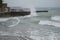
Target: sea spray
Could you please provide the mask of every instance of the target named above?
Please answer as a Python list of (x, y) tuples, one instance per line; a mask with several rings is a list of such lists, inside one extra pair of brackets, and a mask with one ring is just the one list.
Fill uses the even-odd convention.
[(29, 8), (31, 13), (29, 13), (31, 14), (23, 17), (28, 17), (37, 16), (35, 6), (31, 4), (31, 5), (28, 6), (28, 8)]

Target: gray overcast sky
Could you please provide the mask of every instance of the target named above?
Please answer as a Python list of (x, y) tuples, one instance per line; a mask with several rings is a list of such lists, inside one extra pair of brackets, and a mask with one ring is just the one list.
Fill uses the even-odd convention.
[(32, 5), (36, 7), (60, 7), (60, 0), (2, 0), (7, 3), (9, 4), (7, 5), (11, 7), (18, 6), (16, 7), (20, 6), (25, 7)]

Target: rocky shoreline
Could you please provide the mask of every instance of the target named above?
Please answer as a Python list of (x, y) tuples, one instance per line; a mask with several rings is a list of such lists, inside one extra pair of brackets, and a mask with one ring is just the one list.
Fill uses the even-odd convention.
[(7, 12), (5, 13), (0, 13), (0, 17), (10, 17), (21, 16), (30, 15), (30, 12)]

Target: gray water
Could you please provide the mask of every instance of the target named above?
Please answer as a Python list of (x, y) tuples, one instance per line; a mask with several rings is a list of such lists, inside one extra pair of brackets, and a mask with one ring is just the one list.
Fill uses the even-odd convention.
[[(56, 27), (52, 25), (43, 25), (39, 24), (40, 20), (51, 20), (52, 22), (51, 17), (54, 16), (60, 16), (60, 10), (56, 9), (58, 10), (48, 10), (48, 12), (40, 12), (36, 14), (39, 16), (27, 17), (18, 17), (20, 21), (21, 22), (17, 25), (13, 27), (7, 27), (12, 24), (9, 22), (15, 22), (15, 20), (9, 20), (2, 22), (0, 22), (0, 32), (1, 30), (0, 35), (5, 35), (14, 36), (18, 36), (18, 38), (18, 39), (23, 40), (25, 40), (24, 38), (25, 38), (25, 35), (27, 39), (26, 40), (29, 39), (30, 40), (60, 40), (60, 27)], [(23, 37), (23, 39), (21, 39), (19, 38), (20, 36), (24, 36)]]

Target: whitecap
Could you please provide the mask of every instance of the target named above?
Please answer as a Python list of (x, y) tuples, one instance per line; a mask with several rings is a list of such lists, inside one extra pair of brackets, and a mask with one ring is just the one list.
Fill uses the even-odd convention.
[(54, 16), (50, 18), (52, 19), (50, 20), (60, 21), (60, 16)]
[(60, 27), (60, 22), (53, 21), (45, 20), (40, 20), (39, 24), (44, 25), (52, 25), (56, 27)]
[(52, 21), (52, 25), (56, 27), (60, 27), (60, 22), (58, 22)]
[(52, 22), (48, 20), (40, 20), (39, 24), (44, 25), (53, 25), (51, 24)]

